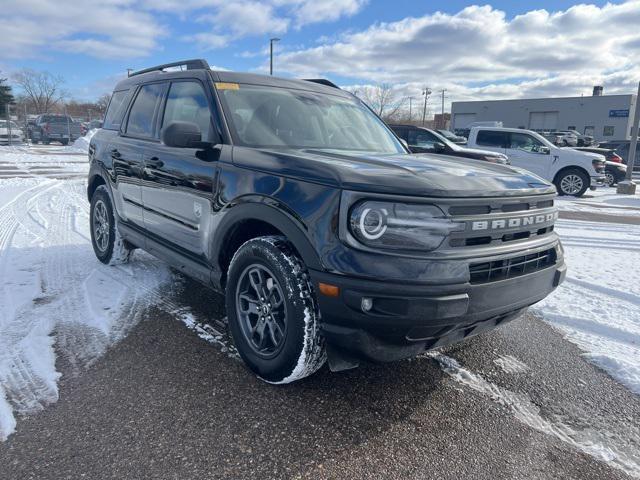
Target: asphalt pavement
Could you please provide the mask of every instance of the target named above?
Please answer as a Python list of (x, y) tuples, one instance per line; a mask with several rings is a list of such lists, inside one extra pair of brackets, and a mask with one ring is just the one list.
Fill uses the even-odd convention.
[[(0, 445), (0, 479), (142, 479), (243, 478), (456, 479), (608, 479), (631, 478), (640, 461), (640, 400), (581, 357), (580, 351), (544, 322), (529, 314), (499, 329), (443, 351), (444, 359), (456, 359), (462, 371), (444, 371), (438, 358), (426, 356), (386, 365), (365, 365), (349, 372), (331, 373), (326, 367), (313, 377), (288, 386), (269, 386), (252, 376), (239, 360), (218, 345), (206, 342), (171, 314), (153, 307), (127, 337), (86, 370), (77, 373), (61, 359), (57, 366), (62, 373), (59, 401), (39, 413), (18, 420), (17, 432)], [(165, 294), (200, 318), (209, 318), (217, 330), (224, 315), (222, 298), (187, 280)]]

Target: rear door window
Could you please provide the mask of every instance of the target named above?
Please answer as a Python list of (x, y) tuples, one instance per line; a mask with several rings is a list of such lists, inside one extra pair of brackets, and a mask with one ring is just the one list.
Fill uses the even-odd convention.
[(161, 83), (142, 85), (139, 91), (129, 113), (126, 132), (128, 135), (149, 138), (153, 138), (155, 133), (155, 120), (159, 103), (165, 88), (165, 84)]
[(410, 130), (408, 134), (408, 144), (411, 146), (415, 146), (425, 148), (434, 148), (434, 144), (440, 140), (434, 135), (427, 131), (423, 130), (415, 130)]
[(480, 130), (477, 134), (476, 143), (479, 145), (502, 148), (506, 148), (508, 141), (508, 132), (485, 130)]

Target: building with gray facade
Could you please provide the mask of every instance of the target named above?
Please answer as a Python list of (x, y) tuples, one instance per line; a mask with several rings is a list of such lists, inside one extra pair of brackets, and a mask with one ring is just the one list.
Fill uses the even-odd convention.
[(501, 121), (504, 127), (523, 128), (539, 131), (558, 131), (572, 129), (593, 137), (598, 141), (630, 139), (636, 100), (636, 95), (601, 95), (602, 90), (595, 87), (593, 96), (528, 99), (452, 102), (452, 129), (464, 129), (474, 122)]

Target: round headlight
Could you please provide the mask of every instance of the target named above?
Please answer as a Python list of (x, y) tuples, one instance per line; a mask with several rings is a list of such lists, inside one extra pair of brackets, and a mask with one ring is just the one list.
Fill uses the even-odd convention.
[(375, 240), (381, 237), (387, 229), (387, 219), (388, 213), (385, 209), (365, 208), (360, 216), (359, 225), (361, 234), (368, 240)]

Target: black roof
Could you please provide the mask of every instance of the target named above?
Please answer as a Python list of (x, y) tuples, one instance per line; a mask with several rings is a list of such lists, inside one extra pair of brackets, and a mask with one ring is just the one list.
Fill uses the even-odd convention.
[[(208, 73), (215, 82), (222, 82), (269, 86), (305, 90), (347, 97), (351, 97), (350, 93), (340, 89), (331, 82), (323, 79), (303, 80), (289, 79), (267, 75), (217, 70), (210, 70), (205, 60), (185, 60), (156, 66), (134, 72), (127, 78), (118, 83), (114, 90), (123, 90), (139, 84), (159, 80), (178, 78), (191, 78), (200, 75), (204, 72)], [(170, 69), (175, 67), (186, 67), (180, 70)]]

